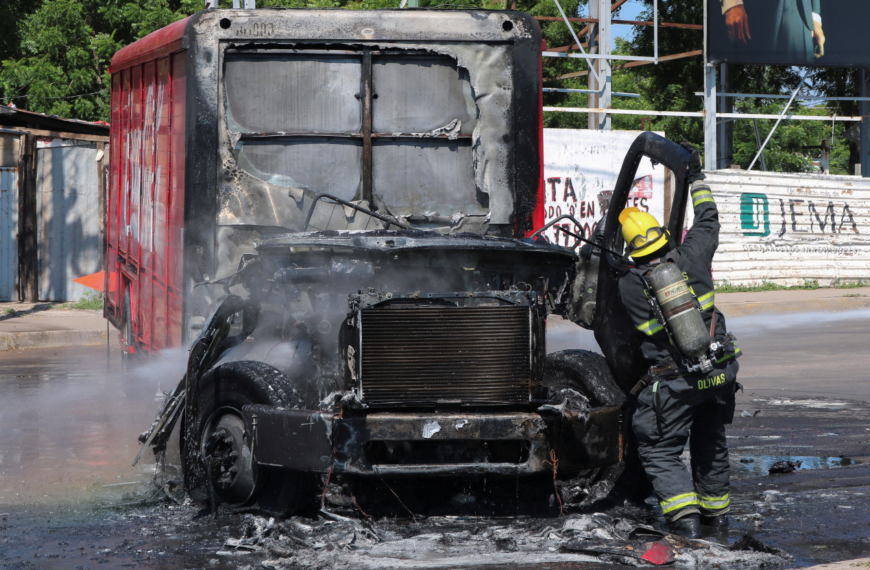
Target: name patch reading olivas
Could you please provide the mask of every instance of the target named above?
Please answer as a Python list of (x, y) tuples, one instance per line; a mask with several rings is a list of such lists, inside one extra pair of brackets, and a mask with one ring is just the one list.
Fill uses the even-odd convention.
[(703, 379), (697, 381), (698, 389), (706, 389), (720, 386), (726, 383), (725, 374), (719, 374), (719, 375)]

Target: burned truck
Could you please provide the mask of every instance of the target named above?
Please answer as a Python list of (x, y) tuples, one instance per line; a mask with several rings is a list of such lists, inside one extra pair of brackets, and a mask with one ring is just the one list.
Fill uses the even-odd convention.
[[(591, 245), (578, 252), (549, 244), (539, 234), (543, 223), (541, 37), (536, 21), (523, 13), (474, 10), (209, 10), (157, 32), (120, 52), (113, 63), (113, 128), (120, 132), (112, 148), (116, 190), (110, 212), (125, 229), (110, 230), (107, 315), (120, 327), (127, 357), (173, 346), (190, 347), (186, 373), (140, 441), (160, 454), (178, 425), (186, 489), (195, 496), (236, 506), (254, 504), (284, 514), (302, 510), (330, 479), (548, 475), (577, 482), (570, 500), (585, 504), (607, 496), (620, 481), (639, 485), (624, 392), (633, 385), (630, 355), (619, 352), (620, 331), (612, 294), (619, 263)], [(680, 147), (645, 135), (629, 156), (606, 221), (594, 239), (614, 250), (622, 247), (615, 222), (642, 153), (656, 157), (682, 177)], [(608, 358), (582, 350), (546, 353), (546, 321), (552, 313), (564, 315), (610, 339)], [(163, 141), (184, 179), (155, 170)], [(160, 139), (177, 128), (185, 136)]]

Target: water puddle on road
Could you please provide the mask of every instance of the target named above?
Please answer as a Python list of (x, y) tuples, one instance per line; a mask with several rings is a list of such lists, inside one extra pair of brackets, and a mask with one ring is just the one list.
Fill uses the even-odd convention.
[(174, 371), (169, 360), (163, 360), (126, 376), (121, 371), (119, 357), (115, 354), (111, 367), (107, 367), (105, 348), (87, 348), (40, 351), (20, 351), (0, 357), (0, 434), (0, 505), (32, 505), (65, 503), (104, 498), (108, 501), (123, 501), (146, 491), (155, 470), (153, 455), (149, 454), (136, 468), (131, 465), (139, 449), (136, 436), (149, 426), (162, 399), (162, 391), (171, 389), (181, 374)]
[(750, 455), (738, 454), (733, 451), (729, 454), (733, 478), (742, 478), (767, 475), (771, 466), (781, 461), (793, 463), (796, 471), (802, 471), (820, 469), (829, 469), (861, 464), (862, 460), (849, 458), (804, 456), (770, 455)]

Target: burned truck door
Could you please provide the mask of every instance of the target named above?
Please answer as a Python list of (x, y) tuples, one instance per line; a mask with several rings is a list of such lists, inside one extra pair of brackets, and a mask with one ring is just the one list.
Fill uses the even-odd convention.
[[(630, 347), (639, 347), (641, 343), (633, 343), (627, 340), (640, 333), (634, 328), (618, 293), (618, 278), (625, 270), (625, 261), (609, 253), (603, 252), (598, 267), (597, 286), (594, 319), (592, 325), (596, 339), (621, 388), (627, 392), (647, 370), (643, 366), (644, 359)], [(607, 213), (601, 238), (604, 247), (617, 252), (623, 251), (624, 245), (618, 218), (625, 206), (641, 157), (646, 156), (674, 172), (676, 180), (674, 203), (668, 223), (668, 230), (677, 245), (681, 244), (689, 187), (686, 181), (690, 153), (679, 145), (651, 132), (647, 132), (638, 136), (631, 146), (624, 160)], [(588, 280), (588, 275), (579, 275), (577, 280)]]

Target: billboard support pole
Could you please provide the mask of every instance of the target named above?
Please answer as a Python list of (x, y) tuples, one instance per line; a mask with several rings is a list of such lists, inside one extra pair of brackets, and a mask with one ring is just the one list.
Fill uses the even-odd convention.
[(861, 69), (860, 76), (860, 95), (863, 99), (860, 104), (860, 114), (862, 118), (860, 132), (860, 143), (859, 147), (860, 155), (861, 175), (865, 178), (870, 178), (870, 103), (867, 99), (870, 94), (870, 88), (868, 88), (868, 80), (870, 80), (870, 73), (865, 69)]
[(758, 160), (769, 141), (772, 137), (776, 129), (786, 115), (788, 110), (804, 83), (806, 76), (806, 71), (785, 107), (762, 145), (759, 149), (758, 152), (749, 166), (747, 170), (752, 170), (753, 167)]
[[(722, 121), (719, 125), (719, 136), (717, 149), (720, 157), (717, 166), (719, 168), (729, 168), (733, 161), (733, 121)], [(733, 91), (731, 65), (726, 63), (719, 64), (719, 86), (721, 91), (717, 93), (719, 101), (719, 110), (720, 114), (725, 114), (733, 112), (733, 98), (724, 95)]]
[(717, 170), (717, 115), (716, 106), (717, 102), (716, 91), (716, 68), (711, 64), (705, 62), (705, 107), (704, 122), (705, 144), (705, 170)]
[[(606, 56), (610, 55), (610, 41), (611, 19), (610, 0), (591, 0), (589, 3), (590, 17), (599, 21), (591, 26), (589, 38), (590, 53)], [(589, 107), (607, 109), (612, 106), (612, 93), (611, 62), (607, 59), (599, 59), (597, 60), (587, 60), (590, 69), (595, 68), (597, 74), (589, 77), (589, 86), (594, 93), (589, 95)], [(610, 130), (612, 120), (610, 115), (605, 113), (590, 113), (588, 117), (588, 128), (598, 130)]]
[(704, 54), (704, 67), (705, 71), (704, 84), (704, 170), (715, 170), (717, 154), (716, 101), (716, 70), (708, 61), (708, 2), (703, 2)]

